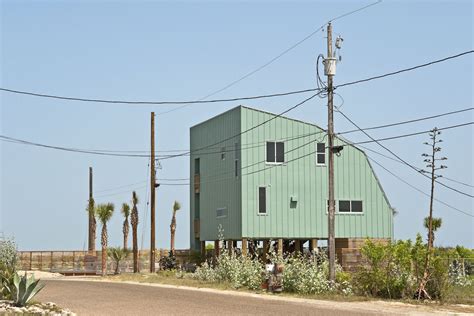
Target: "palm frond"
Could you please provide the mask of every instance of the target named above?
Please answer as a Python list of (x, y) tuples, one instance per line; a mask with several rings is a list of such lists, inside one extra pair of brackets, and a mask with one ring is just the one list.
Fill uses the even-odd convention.
[(130, 208), (129, 204), (125, 203), (122, 204), (121, 212), (124, 217), (127, 218), (130, 216)]
[(97, 205), (96, 211), (96, 215), (101, 222), (102, 224), (106, 224), (109, 221), (113, 214), (114, 210), (114, 204), (112, 203), (103, 203), (105, 204), (101, 204)]
[(181, 209), (181, 205), (180, 202), (176, 201), (175, 200), (173, 207), (174, 212), (175, 212)]

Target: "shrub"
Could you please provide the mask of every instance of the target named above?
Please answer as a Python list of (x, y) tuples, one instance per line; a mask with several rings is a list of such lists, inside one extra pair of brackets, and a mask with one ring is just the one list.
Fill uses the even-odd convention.
[(177, 261), (175, 256), (170, 252), (168, 256), (165, 256), (161, 257), (159, 261), (160, 269), (165, 270), (175, 270), (177, 267)]
[(194, 278), (202, 281), (213, 282), (228, 282), (232, 287), (237, 288), (245, 287), (252, 290), (256, 290), (260, 288), (264, 278), (264, 270), (262, 265), (257, 259), (253, 259), (223, 252), (217, 259), (216, 264), (213, 268), (207, 261), (203, 263), (201, 267), (198, 267), (193, 275)]
[[(354, 277), (354, 286), (360, 294), (386, 298), (412, 298), (423, 277), (427, 248), (421, 237), (418, 233), (415, 243), (409, 241), (398, 241), (385, 244), (378, 243), (368, 240), (361, 250), (364, 262), (357, 272)], [(442, 300), (447, 296), (453, 285), (469, 285), (469, 280), (465, 275), (463, 269), (453, 265), (448, 268), (448, 261), (443, 257), (444, 252), (438, 249), (431, 254), (428, 270), (429, 277), (426, 286), (426, 290), (432, 298)]]
[(5, 268), (14, 269), (16, 272), (16, 269), (18, 262), (17, 246), (13, 239), (6, 239), (4, 240), (0, 240), (0, 266), (2, 266)]

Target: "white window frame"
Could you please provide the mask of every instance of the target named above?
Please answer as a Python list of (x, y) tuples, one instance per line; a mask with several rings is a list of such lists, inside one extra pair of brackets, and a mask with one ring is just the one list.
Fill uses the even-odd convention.
[[(322, 143), (318, 142), (316, 144), (316, 166), (318, 166), (323, 167), (327, 165), (326, 163), (327, 159), (326, 148), (326, 143)], [(318, 144), (324, 144), (325, 147), (324, 154), (325, 159), (323, 160), (326, 162), (322, 163), (318, 163), (318, 156), (324, 153), (320, 152), (318, 152)]]
[[(268, 186), (264, 185), (261, 185), (257, 187), (256, 209), (258, 217), (259, 216), (268, 216), (269, 211), (268, 206), (268, 197), (269, 193), (268, 190)], [(259, 192), (260, 194), (260, 188), (264, 188), (265, 190), (265, 213), (260, 213), (260, 197)]]
[[(365, 205), (364, 201), (360, 199), (346, 200), (348, 199), (342, 199), (342, 201), (349, 201), (350, 203), (350, 211), (348, 212), (339, 212), (339, 202), (340, 200), (335, 199), (335, 214), (338, 215), (364, 215), (365, 213), (365, 209), (364, 205)], [(362, 202), (362, 212), (352, 212), (352, 202), (354, 201), (358, 201)], [(328, 200), (326, 200), (325, 212), (327, 216), (328, 214)]]
[[(286, 155), (285, 150), (286, 144), (285, 146), (285, 141), (281, 140), (267, 140), (265, 143), (265, 164), (268, 165), (286, 165)], [(266, 160), (267, 158), (267, 144), (269, 143), (274, 143), (275, 155), (275, 162), (270, 162)], [(284, 161), (282, 162), (277, 162), (277, 148), (276, 144), (278, 143), (283, 143), (284, 150), (283, 153), (283, 157)]]
[[(336, 212), (337, 214), (348, 215), (361, 215), (365, 214), (364, 207), (364, 201), (360, 199), (353, 199), (351, 200), (345, 199), (342, 200), (343, 201), (349, 201), (350, 205), (350, 211), (348, 212), (339, 212), (339, 201), (342, 201), (340, 200), (337, 200), (336, 203)], [(361, 202), (362, 204), (362, 212), (353, 212), (352, 209), (352, 202)]]

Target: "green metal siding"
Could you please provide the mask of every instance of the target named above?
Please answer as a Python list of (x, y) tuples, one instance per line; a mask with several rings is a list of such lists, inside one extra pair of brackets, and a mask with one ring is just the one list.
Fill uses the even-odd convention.
[[(225, 239), (241, 239), (241, 176), (234, 177), (235, 143), (240, 144), (240, 136), (208, 148), (195, 152), (196, 149), (211, 145), (240, 133), (240, 108), (235, 108), (191, 128), (190, 147), (192, 153), (190, 161), (190, 176), (191, 182), (190, 191), (190, 213), (191, 249), (198, 249), (199, 245), (195, 245), (194, 234), (194, 215), (195, 211), (194, 196), (194, 159), (200, 158), (200, 240), (217, 240), (218, 226), (222, 225)], [(223, 218), (216, 218), (216, 211), (220, 208), (227, 208), (227, 216)], [(221, 160), (221, 150), (225, 146), (225, 160)]]
[[(265, 146), (242, 150), (242, 166), (257, 164), (243, 170), (242, 191), (242, 236), (250, 238), (327, 238), (327, 166), (316, 166), (316, 142), (326, 142), (323, 131), (317, 126), (286, 118), (278, 117), (262, 126), (242, 135), (242, 144), (253, 143), (263, 144), (267, 141), (285, 140), (285, 165), (270, 165), (265, 162)], [(351, 237), (392, 238), (392, 210), (378, 181), (364, 153), (353, 146), (345, 146), (339, 157), (335, 156), (335, 200), (362, 200), (364, 212), (360, 214), (336, 214), (336, 237)], [(273, 114), (242, 107), (241, 130), (246, 130), (273, 117)], [(258, 186), (267, 186), (268, 215), (257, 215), (257, 190)], [(290, 196), (296, 196), (298, 200), (296, 208), (290, 208)], [(343, 140), (337, 139), (335, 145), (346, 144)], [(296, 160), (292, 160), (303, 156), (307, 156)], [(264, 169), (265, 171), (252, 173)]]
[[(278, 117), (265, 124), (204, 152), (215, 151), (214, 154), (197, 153), (191, 157), (191, 179), (193, 179), (194, 158), (201, 157), (201, 240), (217, 240), (217, 225), (223, 224), (225, 239), (256, 238), (327, 238), (327, 166), (316, 166), (316, 142), (327, 142), (324, 132), (318, 126), (282, 117)], [(364, 212), (360, 214), (336, 214), (336, 237), (350, 237), (393, 238), (393, 219), (392, 210), (376, 176), (364, 153), (353, 146), (345, 146), (339, 157), (335, 156), (335, 192), (336, 200), (362, 200)], [(238, 107), (191, 128), (191, 150), (215, 143), (258, 125), (272, 118), (274, 114), (244, 107)], [(266, 163), (266, 141), (285, 141), (285, 163), (281, 165), (271, 165)], [(234, 178), (234, 151), (227, 152), (225, 161), (220, 160), (220, 148), (233, 149), (236, 141), (241, 147), (239, 178)], [(258, 186), (267, 186), (267, 215), (258, 215)], [(216, 219), (216, 209), (220, 207), (228, 207), (228, 217), (223, 219)], [(193, 183), (191, 183), (191, 220), (194, 216)], [(290, 206), (290, 196), (297, 197), (296, 209)], [(343, 140), (337, 139), (336, 144), (348, 144)], [(191, 222), (191, 240), (193, 246), (193, 226)]]

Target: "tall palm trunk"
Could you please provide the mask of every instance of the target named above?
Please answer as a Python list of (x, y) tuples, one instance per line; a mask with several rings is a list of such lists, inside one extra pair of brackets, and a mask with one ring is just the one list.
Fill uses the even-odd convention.
[(90, 198), (89, 201), (88, 205), (89, 225), (89, 232), (88, 236), (89, 238), (88, 243), (89, 249), (88, 249), (91, 255), (95, 255), (96, 231), (96, 225), (95, 206), (95, 202), (93, 198)]
[(102, 227), (101, 241), (102, 247), (102, 275), (105, 276), (107, 272), (107, 238), (108, 240), (107, 231), (107, 227), (105, 222)]
[(173, 214), (171, 223), (170, 228), (170, 232), (171, 236), (170, 241), (170, 252), (174, 257), (175, 249), (175, 240), (176, 222), (176, 210), (173, 210)]
[(132, 204), (131, 220), (132, 232), (132, 236), (133, 242), (132, 240), (133, 260), (133, 269), (134, 273), (138, 273), (139, 271), (138, 258), (138, 241), (137, 230), (139, 221), (138, 214), (137, 203), (138, 205), (138, 198), (135, 191), (133, 191), (132, 198)]
[(123, 226), (123, 249), (126, 250), (127, 250), (128, 246), (128, 242), (129, 228), (129, 222), (127, 217), (124, 221)]

